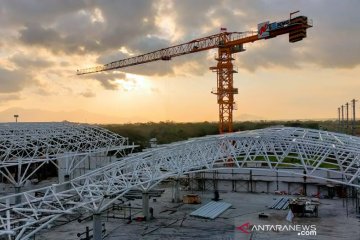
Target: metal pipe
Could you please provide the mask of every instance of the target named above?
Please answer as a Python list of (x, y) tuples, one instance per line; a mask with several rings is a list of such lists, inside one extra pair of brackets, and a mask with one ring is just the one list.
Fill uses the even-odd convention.
[[(28, 239), (32, 236), (33, 236), (38, 232), (43, 229), (40, 225), (39, 227), (36, 228), (25, 236), (21, 236), (24, 234), (22, 233), (18, 234), (15, 239), (16, 240), (24, 239)], [(51, 227), (51, 223), (55, 221), (60, 217), (63, 215), (58, 214), (60, 215), (57, 215), (53, 217), (49, 220), (46, 223), (49, 229)], [(29, 228), (25, 227), (23, 229), (24, 231)]]

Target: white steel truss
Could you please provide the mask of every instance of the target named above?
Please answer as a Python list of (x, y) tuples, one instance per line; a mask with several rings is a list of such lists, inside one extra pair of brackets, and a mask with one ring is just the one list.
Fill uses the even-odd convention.
[(66, 122), (51, 122), (47, 123), (0, 123), (0, 175), (4, 177), (7, 181), (15, 186), (21, 186), (38, 170), (46, 164), (54, 164), (58, 169), (61, 161), (65, 163), (62, 165), (65, 174), (69, 175), (80, 164), (89, 157), (97, 153), (101, 153), (105, 155), (111, 150), (113, 155), (120, 154), (124, 154), (124, 150), (130, 148), (134, 148), (134, 146), (128, 144), (128, 139), (95, 125), (81, 124)]
[[(284, 172), (309, 176), (359, 188), (360, 166), (360, 138), (336, 133), (299, 128), (291, 128), (279, 127), (192, 139), (167, 145), (130, 156), (104, 167), (88, 173), (62, 185), (61, 184), (21, 193), (24, 202), (13, 205), (8, 204), (20, 194), (0, 198), (0, 234), (16, 239), (27, 239), (46, 226), (50, 228), (53, 222), (65, 215), (82, 213), (86, 210), (96, 214), (101, 212), (131, 189), (137, 188), (146, 192), (164, 179), (171, 177), (178, 177), (186, 173), (233, 168), (255, 169), (246, 163), (262, 163), (260, 169), (277, 172)], [(318, 175), (319, 171), (327, 173), (335, 173), (343, 177), (336, 179), (326, 178), (327, 174)], [(293, 171), (291, 167), (305, 169), (303, 173)], [(67, 190), (62, 190), (65, 184), (69, 184)], [(42, 192), (41, 196), (35, 196), (35, 192)]]

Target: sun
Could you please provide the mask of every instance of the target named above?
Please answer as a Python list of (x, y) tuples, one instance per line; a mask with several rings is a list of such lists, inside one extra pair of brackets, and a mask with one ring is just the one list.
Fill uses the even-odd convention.
[(149, 89), (150, 87), (149, 81), (143, 76), (134, 74), (126, 73), (126, 75), (125, 79), (118, 79), (114, 81), (119, 85), (119, 89), (123, 90), (127, 92), (134, 91)]

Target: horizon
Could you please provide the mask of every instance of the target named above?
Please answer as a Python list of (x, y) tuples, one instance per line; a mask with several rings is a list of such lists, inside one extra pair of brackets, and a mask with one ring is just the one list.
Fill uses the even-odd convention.
[[(215, 121), (206, 121), (208, 120), (200, 121), (178, 121), (169, 119), (165, 120), (155, 121), (149, 121), (135, 122), (137, 121), (129, 122), (124, 121), (122, 122), (104, 122), (74, 121), (70, 119), (66, 119), (60, 120), (51, 119), (40, 121), (22, 120), (23, 115), (19, 114), (18, 123), (35, 123), (58, 122), (65, 122), (82, 123), (87, 124), (106, 125), (117, 124), (121, 125), (130, 124), (141, 124), (152, 123), (156, 124), (163, 123), (173, 123), (177, 124), (196, 123), (214, 123), (218, 124), (218, 121), (214, 120)], [(338, 118), (317, 118), (315, 119), (251, 119), (235, 120), (234, 123), (253, 122), (294, 122), (298, 121), (302, 122), (311, 121), (317, 122), (328, 121), (338, 121)], [(19, 112), (16, 112), (15, 114), (4, 116), (3, 112), (0, 112), (0, 123), (15, 123), (14, 115)], [(57, 112), (57, 114), (63, 114), (63, 112)], [(85, 111), (80, 110), (82, 115)], [(37, 114), (38, 110), (33, 111)], [(8, 121), (5, 120), (7, 117)]]

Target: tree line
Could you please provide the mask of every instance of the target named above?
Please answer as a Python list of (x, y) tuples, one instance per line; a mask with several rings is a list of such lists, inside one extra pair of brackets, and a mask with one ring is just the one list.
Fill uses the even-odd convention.
[[(153, 123), (155, 122), (141, 123), (115, 124), (101, 125), (105, 128), (122, 136), (129, 138), (129, 142), (140, 146), (139, 150), (150, 147), (149, 139), (156, 138), (158, 144), (165, 144), (178, 141), (185, 140), (189, 138), (218, 134), (218, 122), (212, 122), (182, 123), (168, 121), (164, 122)], [(234, 132), (258, 129), (274, 126), (299, 127), (305, 128), (326, 130), (333, 131), (337, 131), (338, 126), (336, 122), (328, 120), (330, 121), (257, 121), (235, 122), (233, 126)]]

